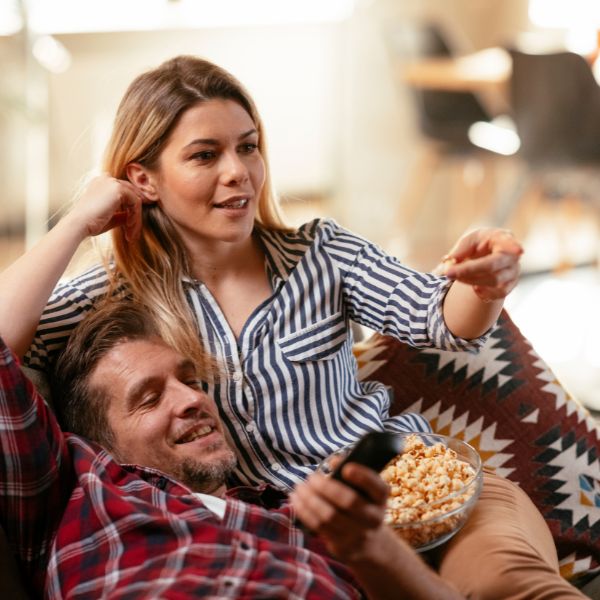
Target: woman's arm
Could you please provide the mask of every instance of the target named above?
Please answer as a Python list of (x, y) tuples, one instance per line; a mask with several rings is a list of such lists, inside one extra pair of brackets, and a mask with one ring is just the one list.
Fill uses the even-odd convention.
[(443, 307), (443, 314), (446, 325), (455, 336), (467, 339), (474, 339), (484, 334), (496, 321), (503, 307), (504, 299), (517, 284), (520, 270), (519, 261), (523, 249), (509, 231), (498, 229), (478, 229), (462, 237), (444, 259), (443, 274), (455, 281), (447, 292)]
[(341, 280), (344, 309), (349, 318), (382, 334), (392, 336), (415, 347), (434, 347), (445, 350), (477, 350), (485, 340), (478, 336), (487, 332), (501, 310), (502, 302), (487, 302), (488, 296), (482, 298), (481, 294), (498, 294), (495, 301), (507, 294), (510, 286), (516, 283), (521, 248), (507, 232), (498, 229), (480, 230), (462, 238), (448, 257), (454, 259), (454, 264), (444, 264), (445, 269), (455, 268), (458, 273), (447, 272), (455, 282), (441, 276), (444, 272), (422, 273), (404, 265), (377, 246), (329, 221), (321, 225), (323, 249)]
[(349, 567), (369, 598), (380, 600), (403, 598), (415, 600), (456, 600), (464, 597), (425, 564), (415, 551), (399, 538), (383, 522), (388, 487), (375, 472), (355, 463), (348, 463), (343, 469), (342, 473), (345, 480), (363, 491), (364, 497), (348, 486), (319, 474), (312, 475), (305, 483), (298, 485), (289, 498), (298, 516), (308, 528), (322, 538), (333, 555)]
[(92, 180), (73, 209), (47, 234), (35, 245), (0, 275), (0, 334), (16, 355), (22, 356), (30, 346), (42, 313), (50, 295), (81, 242), (88, 237), (104, 232), (117, 225), (126, 227), (128, 237), (138, 235), (141, 225), (141, 206), (143, 199), (131, 183), (102, 175)]

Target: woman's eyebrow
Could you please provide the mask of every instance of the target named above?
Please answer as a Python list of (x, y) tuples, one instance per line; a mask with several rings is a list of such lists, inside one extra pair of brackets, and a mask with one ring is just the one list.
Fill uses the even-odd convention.
[[(219, 140), (212, 138), (198, 138), (193, 140), (184, 146), (184, 150), (185, 149), (191, 146), (199, 144), (208, 145), (219, 145)], [(238, 138), (240, 140), (244, 139), (254, 134), (258, 133), (254, 127), (253, 129), (247, 131), (241, 134)]]
[(243, 139), (250, 136), (254, 134), (258, 134), (257, 130), (254, 128), (252, 129), (247, 131), (239, 136), (239, 139)]
[(218, 144), (218, 140), (210, 138), (200, 138), (193, 140), (184, 146), (184, 150), (185, 149), (194, 145), (200, 144), (207, 145), (216, 145)]

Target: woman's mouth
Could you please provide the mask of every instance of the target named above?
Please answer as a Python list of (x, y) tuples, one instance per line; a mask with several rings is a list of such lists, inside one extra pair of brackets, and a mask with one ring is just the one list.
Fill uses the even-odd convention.
[(213, 208), (224, 209), (240, 209), (246, 207), (249, 201), (248, 198), (241, 198), (237, 199), (233, 199), (219, 204), (215, 204)]

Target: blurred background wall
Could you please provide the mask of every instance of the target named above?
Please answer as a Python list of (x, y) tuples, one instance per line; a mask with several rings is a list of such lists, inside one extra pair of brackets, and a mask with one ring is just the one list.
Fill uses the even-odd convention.
[(417, 139), (409, 99), (396, 74), (395, 65), (386, 48), (385, 27), (399, 19), (430, 16), (447, 24), (461, 50), (473, 50), (508, 39), (514, 32), (527, 26), (527, 0), (491, 1), (394, 0), (348, 1), (353, 10), (348, 17), (334, 22), (295, 24), (221, 26), (173, 31), (166, 30), (54, 34), (71, 56), (68, 70), (55, 74), (28, 60), (25, 33), (0, 37), (1, 126), (2, 184), (5, 191), (0, 218), (18, 223), (25, 205), (26, 177), (35, 176), (35, 164), (26, 169), (26, 73), (47, 82), (47, 119), (49, 135), (49, 201), (51, 212), (69, 200), (83, 175), (98, 164), (116, 106), (128, 83), (137, 74), (178, 53), (192, 53), (208, 58), (231, 70), (252, 91), (267, 126), (273, 170), (279, 191), (284, 195), (326, 199), (328, 211), (368, 236), (377, 236), (398, 199)]
[[(492, 47), (511, 45), (526, 32), (540, 33), (540, 26), (530, 19), (530, 0), (296, 0), (270, 0), (206, 2), (202, 0), (123, 0), (119, 2), (83, 0), (0, 0), (0, 265), (12, 261), (64, 212), (85, 175), (98, 168), (118, 101), (133, 76), (179, 53), (201, 55), (227, 68), (251, 90), (266, 124), (274, 181), (290, 220), (295, 223), (317, 216), (331, 215), (345, 226), (376, 241), (414, 267), (431, 269), (462, 231), (488, 222), (497, 201), (515, 187), (522, 165), (518, 155), (460, 154), (451, 160), (426, 166), (420, 177), (431, 178), (431, 185), (421, 187), (419, 206), (407, 222), (399, 218), (427, 144), (418, 126), (413, 93), (402, 77), (402, 62), (390, 47), (389, 34), (396, 24), (429, 21), (439, 24), (447, 34), (455, 53), (461, 55)], [(542, 232), (541, 246), (529, 226), (541, 221), (534, 211), (527, 219), (528, 259), (541, 274), (527, 278), (508, 306), (539, 351), (588, 405), (600, 409), (600, 362), (582, 355), (600, 355), (596, 348), (600, 325), (593, 320), (593, 304), (583, 321), (575, 324), (571, 307), (586, 298), (597, 298), (598, 269), (558, 274), (545, 260), (556, 252), (556, 243)], [(549, 296), (567, 299), (542, 315), (539, 304), (548, 304)], [(597, 258), (598, 240), (595, 229), (585, 251)], [(559, 26), (542, 32), (554, 41), (564, 34)], [(559, 278), (562, 293), (545, 287)], [(570, 237), (583, 240), (580, 222)], [(564, 4), (574, 13), (584, 0)], [(174, 18), (177, 12), (190, 15), (195, 4), (193, 18)], [(37, 42), (51, 34), (45, 49)], [(577, 352), (566, 353), (564, 348), (577, 346)], [(579, 288), (582, 276), (587, 288)]]

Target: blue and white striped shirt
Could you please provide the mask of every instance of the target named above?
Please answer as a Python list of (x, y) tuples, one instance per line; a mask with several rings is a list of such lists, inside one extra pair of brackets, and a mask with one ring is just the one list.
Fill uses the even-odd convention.
[[(485, 338), (468, 341), (455, 338), (446, 327), (442, 315), (442, 302), (450, 283), (447, 279), (410, 270), (371, 243), (347, 231), (330, 220), (314, 220), (292, 233), (256, 229), (266, 257), (266, 269), (274, 292), (271, 297), (255, 309), (236, 340), (216, 300), (201, 281), (186, 281), (186, 294), (197, 319), (200, 337), (207, 349), (225, 366), (221, 378), (206, 387), (217, 403), (232, 446), (237, 449), (239, 464), (236, 475), (240, 483), (257, 484), (265, 482), (288, 489), (307, 476), (328, 454), (354, 441), (370, 430), (427, 431), (430, 425), (417, 413), (389, 418), (390, 395), (382, 383), (357, 381), (350, 320), (415, 346), (469, 351), (479, 347)], [(56, 288), (43, 315), (36, 338), (24, 362), (31, 367), (46, 370), (80, 318), (107, 289), (108, 277), (102, 267), (97, 267)]]

